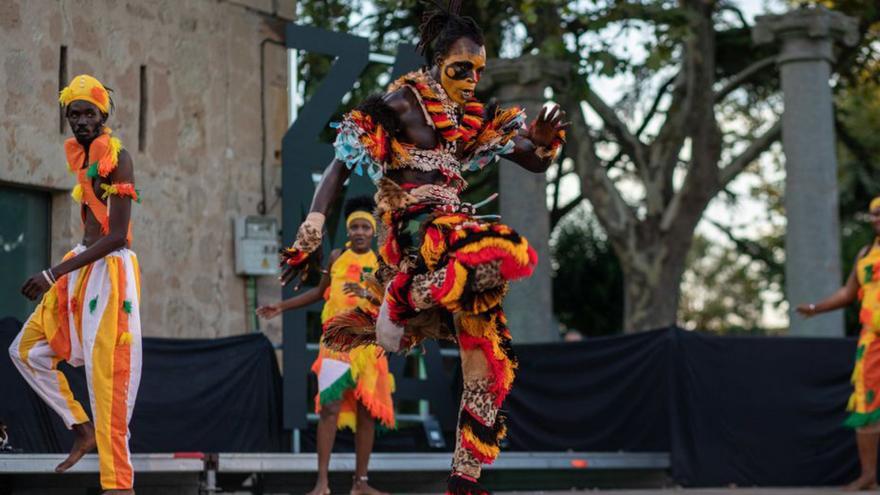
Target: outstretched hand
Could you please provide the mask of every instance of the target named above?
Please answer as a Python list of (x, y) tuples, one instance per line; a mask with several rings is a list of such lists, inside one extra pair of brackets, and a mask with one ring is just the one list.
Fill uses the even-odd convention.
[(280, 265), (283, 271), (279, 277), (280, 284), (284, 286), (295, 281), (293, 290), (298, 290), (303, 283), (307, 281), (310, 272), (319, 268), (322, 255), (322, 251), (320, 247), (311, 253), (298, 253), (294, 256), (306, 256), (306, 259), (302, 262), (292, 265), (287, 262), (292, 258), (289, 252), (281, 250), (281, 260)]
[(36, 300), (51, 288), (51, 286), (42, 274), (41, 272), (30, 277), (23, 285), (21, 289), (21, 293), (30, 300)]
[(366, 298), (368, 292), (358, 284), (354, 282), (346, 282), (343, 286), (343, 292), (347, 295), (362, 298)]
[(276, 317), (283, 312), (280, 303), (275, 303), (262, 306), (256, 310), (257, 315), (265, 319), (272, 319)]
[(562, 110), (559, 105), (555, 105), (548, 111), (548, 107), (543, 107), (536, 120), (532, 122), (529, 128), (529, 138), (537, 147), (550, 147), (559, 133), (570, 125), (570, 122), (565, 122), (566, 112)]
[(809, 318), (819, 313), (816, 308), (815, 304), (802, 304), (797, 306), (796, 310), (802, 317)]

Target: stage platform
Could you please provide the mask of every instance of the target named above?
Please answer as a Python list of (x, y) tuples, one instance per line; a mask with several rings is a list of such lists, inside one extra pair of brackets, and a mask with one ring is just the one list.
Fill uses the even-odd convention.
[[(300, 493), (308, 489), (314, 481), (316, 454), (177, 453), (173, 454), (134, 454), (138, 495), (197, 495), (218, 493), (265, 494)], [(668, 486), (669, 455), (663, 453), (540, 453), (505, 452), (494, 465), (487, 467), (483, 478), (499, 489), (562, 489), (619, 486), (628, 487), (653, 487)], [(54, 474), (54, 467), (66, 457), (59, 454), (0, 454), (0, 494), (40, 495), (97, 494), (98, 459), (94, 454), (86, 456), (65, 475)], [(399, 493), (423, 493), (441, 490), (450, 465), (451, 453), (373, 453), (370, 464), (371, 478), (377, 486)], [(352, 453), (335, 453), (331, 459), (332, 482), (335, 493), (349, 485), (355, 461)]]

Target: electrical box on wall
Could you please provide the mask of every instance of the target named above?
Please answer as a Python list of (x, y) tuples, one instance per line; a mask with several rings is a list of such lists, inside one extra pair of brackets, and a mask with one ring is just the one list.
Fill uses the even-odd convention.
[(279, 259), (278, 255), (279, 247), (278, 224), (276, 218), (260, 216), (241, 216), (234, 219), (235, 272), (239, 275), (255, 276), (264, 275), (279, 275)]

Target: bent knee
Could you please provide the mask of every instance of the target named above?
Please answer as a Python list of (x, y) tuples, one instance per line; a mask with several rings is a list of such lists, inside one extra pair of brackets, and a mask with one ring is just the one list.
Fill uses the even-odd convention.
[(320, 417), (323, 419), (328, 419), (336, 417), (340, 414), (341, 408), (341, 401), (336, 401), (331, 403), (321, 406)]

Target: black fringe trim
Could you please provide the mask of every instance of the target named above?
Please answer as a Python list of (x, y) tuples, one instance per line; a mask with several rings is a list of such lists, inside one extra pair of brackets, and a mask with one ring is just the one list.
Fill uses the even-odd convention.
[(502, 412), (498, 412), (493, 426), (485, 426), (479, 419), (474, 417), (467, 409), (463, 407), (460, 414), (459, 424), (462, 429), (466, 427), (471, 431), (476, 438), (486, 445), (495, 446), (499, 446), (501, 440), (505, 431), (506, 417)]
[(480, 486), (480, 484), (469, 480), (461, 476), (457, 476), (453, 474), (448, 478), (446, 495), (491, 495), (491, 492)]

